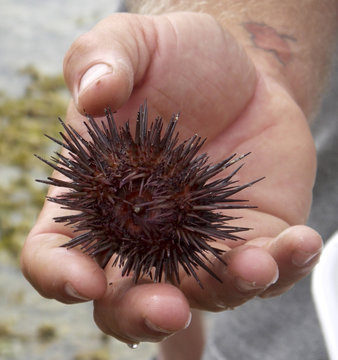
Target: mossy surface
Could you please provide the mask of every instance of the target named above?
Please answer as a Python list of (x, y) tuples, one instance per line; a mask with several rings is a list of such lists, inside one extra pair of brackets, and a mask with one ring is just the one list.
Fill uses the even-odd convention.
[(50, 171), (44, 164), (34, 157), (35, 153), (48, 157), (54, 150), (49, 140), (43, 136), (47, 133), (55, 135), (61, 128), (56, 118), (65, 116), (68, 95), (61, 75), (55, 76), (49, 76), (42, 74), (33, 67), (28, 67), (21, 71), (23, 76), (28, 76), (29, 82), (23, 95), (16, 98), (12, 98), (6, 95), (5, 89), (1, 89), (0, 96), (0, 216), (0, 250), (7, 250), (16, 258), (26, 236), (34, 222), (39, 211), (43, 204), (46, 187), (35, 182), (35, 178), (43, 178), (49, 175)]

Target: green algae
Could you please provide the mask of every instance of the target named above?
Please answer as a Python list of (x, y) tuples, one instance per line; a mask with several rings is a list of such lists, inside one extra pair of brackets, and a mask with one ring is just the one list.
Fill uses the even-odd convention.
[(56, 339), (57, 337), (57, 331), (55, 326), (51, 324), (42, 324), (38, 327), (37, 332), (37, 337), (40, 343), (47, 343), (52, 341)]
[(29, 66), (19, 72), (29, 80), (23, 95), (15, 98), (7, 96), (5, 89), (1, 89), (0, 96), (0, 250), (8, 251), (16, 258), (23, 244), (24, 240), (33, 224), (43, 204), (46, 187), (35, 182), (34, 178), (43, 178), (49, 175), (49, 171), (33, 154), (39, 154), (49, 156), (53, 150), (50, 141), (44, 137), (45, 133), (56, 134), (59, 130), (58, 116), (63, 117), (65, 116), (68, 95), (61, 75), (52, 76), (40, 73), (36, 68)]
[(83, 352), (79, 353), (74, 356), (74, 360), (109, 360), (111, 359), (111, 355), (109, 349), (110, 348), (102, 348), (94, 350), (85, 352)]

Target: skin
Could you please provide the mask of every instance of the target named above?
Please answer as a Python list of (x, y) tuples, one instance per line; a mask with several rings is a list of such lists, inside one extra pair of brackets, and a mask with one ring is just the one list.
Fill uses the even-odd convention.
[[(129, 277), (121, 277), (119, 269), (111, 267), (111, 261), (103, 271), (94, 261), (77, 249), (68, 250), (58, 247), (73, 237), (71, 229), (55, 223), (52, 218), (65, 213), (55, 204), (46, 202), (37, 221), (27, 238), (21, 256), (22, 272), (41, 295), (66, 303), (94, 300), (94, 318), (98, 327), (104, 332), (130, 344), (146, 341), (158, 342), (182, 330), (189, 324), (191, 308), (209, 311), (221, 311), (238, 306), (257, 296), (268, 297), (282, 294), (311, 271), (318, 260), (322, 245), (321, 237), (316, 231), (304, 225), (309, 212), (316, 168), (315, 149), (304, 112), (286, 82), (273, 74), (266, 62), (261, 65), (249, 58), (237, 40), (210, 15), (193, 13), (174, 13), (158, 16), (120, 14), (107, 17), (89, 32), (77, 39), (66, 55), (64, 63), (64, 77), (74, 99), (70, 102), (66, 121), (85, 136), (83, 110), (99, 117), (106, 106), (118, 111), (117, 120), (121, 125), (127, 118), (134, 119), (140, 104), (147, 98), (151, 119), (158, 114), (168, 120), (173, 112), (182, 112), (178, 127), (181, 139), (185, 139), (196, 132), (208, 138), (203, 150), (209, 153), (211, 162), (215, 163), (233, 153), (251, 153), (237, 177), (242, 184), (265, 175), (265, 180), (242, 192), (239, 197), (247, 199), (259, 209), (238, 211), (243, 218), (237, 223), (254, 229), (245, 234), (246, 242), (227, 241), (217, 245), (227, 251), (224, 255), (227, 267), (212, 259), (213, 269), (224, 282), (220, 284), (201, 269), (198, 275), (206, 289), (201, 289), (194, 279), (181, 274), (181, 285), (155, 284), (146, 279), (135, 285)], [(202, 339), (198, 314), (194, 309), (194, 326), (177, 336), (172, 336), (162, 344), (162, 359), (169, 359), (172, 354), (169, 350), (181, 335)], [(84, 75), (89, 68), (97, 64), (106, 64), (106, 73), (96, 78)], [(190, 350), (190, 359), (199, 359), (202, 349), (198, 347)], [(63, 189), (49, 188), (49, 195), (56, 196)], [(174, 359), (188, 359), (182, 351)]]

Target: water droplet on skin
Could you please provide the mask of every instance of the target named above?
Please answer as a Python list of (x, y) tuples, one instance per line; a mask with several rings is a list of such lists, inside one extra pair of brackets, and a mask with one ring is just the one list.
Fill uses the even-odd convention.
[(141, 210), (142, 209), (138, 206), (134, 206), (133, 209), (133, 210), (137, 215)]
[(127, 344), (128, 347), (132, 349), (137, 349), (138, 345), (139, 344), (133, 343), (135, 344)]

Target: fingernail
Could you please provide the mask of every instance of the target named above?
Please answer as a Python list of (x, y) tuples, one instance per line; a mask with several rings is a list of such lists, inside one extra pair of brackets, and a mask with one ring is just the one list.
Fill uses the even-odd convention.
[(79, 300), (83, 300), (87, 301), (90, 300), (90, 299), (80, 295), (73, 287), (70, 283), (66, 283), (64, 288), (66, 293), (70, 296), (74, 298)]
[(145, 325), (146, 324), (148, 328), (154, 331), (166, 334), (171, 334), (174, 332), (171, 330), (167, 330), (160, 327), (154, 324), (148, 319), (146, 317), (145, 321)]
[(235, 281), (235, 286), (236, 286), (238, 290), (247, 292), (248, 291), (262, 289), (266, 287), (266, 285), (257, 285), (257, 283), (248, 281), (241, 278), (237, 278)]
[[(153, 323), (148, 319), (146, 317), (145, 321), (145, 325), (146, 324), (148, 328), (154, 331), (166, 334), (172, 334), (176, 331), (165, 329), (164, 329), (158, 326)], [(184, 329), (186, 329), (190, 325), (192, 317), (192, 313), (190, 311), (188, 319), (185, 324)]]
[(277, 271), (274, 277), (269, 283), (261, 285), (256, 283), (255, 281), (248, 281), (243, 279), (239, 277), (236, 278), (235, 282), (235, 286), (241, 291), (248, 291), (265, 289), (270, 286), (277, 282), (279, 275), (278, 271)]
[(185, 324), (184, 329), (188, 328), (191, 322), (192, 318), (192, 314), (190, 311), (189, 316), (187, 322)]
[(100, 63), (94, 65), (87, 70), (82, 77), (77, 91), (76, 92), (75, 97), (75, 101), (78, 102), (78, 97), (81, 92), (97, 81), (102, 77), (113, 72), (113, 70), (111, 66), (105, 63)]
[(293, 253), (292, 258), (292, 262), (295, 266), (300, 267), (302, 267), (306, 265), (311, 262), (314, 258), (320, 254), (320, 252), (311, 253), (300, 250), (297, 250)]

